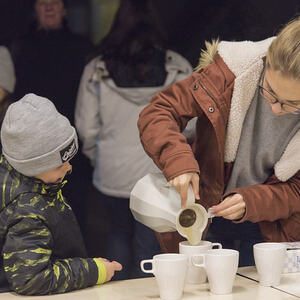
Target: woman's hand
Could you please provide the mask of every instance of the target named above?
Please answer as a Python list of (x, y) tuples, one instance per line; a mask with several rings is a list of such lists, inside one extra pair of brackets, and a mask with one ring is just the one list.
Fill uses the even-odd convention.
[(238, 194), (234, 194), (227, 197), (219, 204), (211, 207), (213, 212), (215, 216), (222, 217), (229, 220), (235, 220), (240, 219), (244, 216), (246, 209), (246, 205), (242, 195)]
[(186, 205), (188, 193), (188, 188), (190, 183), (192, 186), (195, 197), (198, 201), (200, 199), (199, 194), (199, 177), (198, 173), (194, 172), (190, 172), (192, 173), (187, 173), (180, 175), (169, 181), (169, 185), (170, 183), (176, 190), (180, 195), (181, 199), (181, 206), (183, 209)]
[(105, 265), (107, 274), (106, 273), (106, 278), (105, 282), (110, 281), (111, 279), (114, 275), (115, 271), (121, 271), (122, 269), (122, 265), (116, 261), (109, 261), (108, 259), (104, 258), (99, 258), (103, 263)]

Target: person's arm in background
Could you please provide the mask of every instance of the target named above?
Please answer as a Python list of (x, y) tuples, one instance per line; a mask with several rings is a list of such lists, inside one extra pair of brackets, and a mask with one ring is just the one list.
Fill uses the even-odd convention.
[(101, 128), (101, 124), (99, 108), (99, 84), (96, 82), (92, 82), (91, 80), (94, 70), (95, 61), (94, 60), (85, 67), (81, 80), (78, 92), (75, 111), (75, 124), (79, 137), (83, 144), (83, 152), (90, 160), (93, 166), (95, 162), (95, 152), (97, 139)]
[(18, 294), (29, 295), (41, 295), (61, 293), (84, 288), (90, 286), (103, 283), (111, 279), (115, 271), (119, 270), (123, 267), (117, 262), (108, 262), (107, 260), (99, 258), (77, 258), (58, 259), (52, 256), (53, 242), (51, 233), (43, 221), (41, 217), (29, 215), (18, 219), (8, 230), (3, 249), (3, 260), (5, 273), (11, 288)]

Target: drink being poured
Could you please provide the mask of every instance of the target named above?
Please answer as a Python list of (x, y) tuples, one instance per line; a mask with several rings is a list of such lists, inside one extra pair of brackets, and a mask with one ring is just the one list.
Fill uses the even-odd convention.
[(193, 207), (194, 208), (189, 208), (183, 209), (179, 215), (178, 221), (180, 226), (190, 245), (199, 245), (201, 241), (202, 237), (203, 227), (203, 222), (207, 223), (207, 219), (204, 217)]

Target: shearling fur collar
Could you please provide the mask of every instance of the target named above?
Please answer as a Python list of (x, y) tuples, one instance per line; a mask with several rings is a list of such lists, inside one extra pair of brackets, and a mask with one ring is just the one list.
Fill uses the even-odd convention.
[[(199, 61), (199, 66), (194, 70), (198, 71), (212, 62), (217, 51), (226, 64), (236, 77), (233, 92), (226, 136), (224, 158), (225, 162), (232, 162), (235, 160), (245, 116), (255, 93), (260, 76), (263, 69), (263, 58), (266, 54), (268, 48), (274, 37), (258, 42), (245, 41), (239, 42), (213, 41), (213, 44), (206, 43), (207, 50), (202, 51), (201, 57)], [(300, 168), (300, 131), (298, 131), (288, 145), (279, 161), (275, 164), (274, 168), (276, 177), (282, 181), (286, 181), (292, 177)]]

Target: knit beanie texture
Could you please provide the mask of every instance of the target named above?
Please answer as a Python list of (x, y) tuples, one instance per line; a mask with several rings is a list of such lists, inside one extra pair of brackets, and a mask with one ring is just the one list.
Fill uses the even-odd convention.
[(16, 79), (15, 74), (14, 67), (11, 56), (7, 48), (3, 46), (0, 46), (0, 88), (2, 88), (8, 92), (11, 93), (14, 91)]
[(2, 150), (5, 157), (12, 166), (19, 172), (28, 176), (34, 176), (61, 166), (64, 163), (74, 157), (78, 150), (78, 141), (75, 128), (70, 124), (69, 120), (57, 111), (53, 103), (48, 99), (32, 94), (27, 94), (20, 100), (10, 105), (7, 111), (2, 125), (1, 132)]

